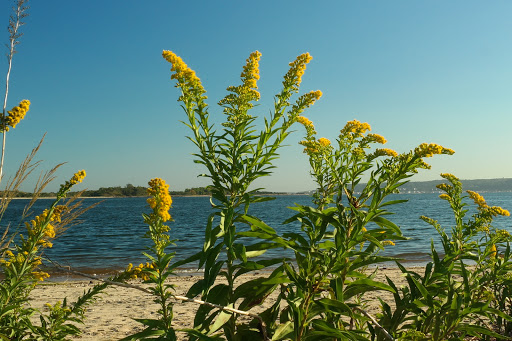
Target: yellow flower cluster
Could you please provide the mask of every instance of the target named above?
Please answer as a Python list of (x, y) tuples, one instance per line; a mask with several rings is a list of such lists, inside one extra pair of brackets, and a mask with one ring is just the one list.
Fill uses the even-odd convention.
[(389, 240), (384, 240), (383, 242), (382, 240), (382, 245), (385, 246), (395, 246), (395, 243), (393, 241)]
[(41, 281), (45, 281), (43, 280), (50, 277), (50, 275), (48, 273), (39, 271), (33, 271), (32, 274), (36, 280)]
[(443, 183), (436, 185), (436, 189), (437, 188), (443, 191), (448, 192), (452, 190), (453, 186), (450, 185), (446, 183)]
[[(8, 250), (5, 253), (5, 258), (0, 260), (0, 263), (4, 264), (5, 267), (10, 267), (13, 263), (17, 266), (24, 266), (30, 254), (26, 251), (19, 252), (15, 255), (12, 251)], [(44, 272), (35, 271), (32, 274), (36, 280), (41, 281), (51, 276), (48, 273)], [(34, 257), (30, 263), (30, 266), (35, 269), (42, 263), (40, 257)]]
[(200, 95), (206, 92), (203, 87), (200, 80), (196, 75), (194, 71), (187, 66), (180, 57), (173, 52), (164, 50), (162, 54), (163, 58), (173, 65), (170, 71), (175, 72), (171, 77), (171, 79), (176, 79), (178, 82), (178, 86), (182, 88), (183, 91), (197, 90)]
[(387, 141), (384, 137), (378, 134), (368, 134), (367, 137), (369, 141), (378, 143), (383, 144), (385, 144)]
[(374, 155), (375, 157), (382, 156), (388, 156), (395, 157), (398, 155), (397, 152), (391, 149), (385, 148), (375, 149)]
[(311, 156), (311, 155), (319, 153), (320, 149), (319, 151), (320, 144), (317, 141), (313, 140), (303, 140), (298, 143), (306, 148), (302, 151), (307, 154)]
[(244, 87), (250, 88), (257, 89), (257, 82), (260, 78), (259, 71), (259, 61), (261, 57), (261, 53), (258, 51), (254, 51), (256, 52), (251, 53), (249, 57), (246, 61), (246, 65), (245, 65), (241, 74), (241, 77), (244, 81)]
[(486, 202), (484, 198), (479, 194), (473, 191), (468, 190), (467, 192), (469, 195), (469, 196), (474, 202), (476, 204), (481, 208), (487, 208), (489, 207)]
[[(241, 76), (243, 83), (241, 86), (230, 86), (226, 89), (232, 93), (225, 96), (218, 104), (225, 107), (224, 111), (228, 114), (235, 115), (230, 117), (230, 120), (236, 120), (251, 117), (248, 115), (240, 116), (240, 112), (244, 112), (254, 106), (248, 102), (260, 100), (260, 94), (257, 90), (257, 80), (260, 78), (259, 73), (259, 61), (261, 56), (261, 52), (255, 51), (248, 58), (241, 74)], [(238, 107), (238, 111), (233, 109)]]
[(450, 173), (441, 173), (440, 175), (441, 177), (446, 179), (453, 183), (459, 183), (459, 179), (457, 177)]
[(152, 270), (155, 269), (155, 264), (147, 262), (145, 263), (147, 264), (142, 264), (142, 263), (138, 266), (134, 268), (132, 263), (129, 264), (126, 269), (125, 272), (129, 274), (131, 279), (135, 279), (139, 278), (145, 281), (149, 279), (150, 278), (148, 274), (144, 272), (144, 269), (148, 269)]
[[(54, 238), (55, 238), (56, 234), (55, 227), (50, 222), (61, 222), (61, 215), (68, 207), (64, 205), (60, 205), (55, 207), (51, 216), (49, 220), (48, 224), (44, 225), (48, 218), (49, 210), (45, 209), (41, 214), (29, 222), (24, 222), (27, 229), (29, 236), (33, 236), (38, 235), (42, 232), (43, 234), (41, 239), (36, 243), (39, 245), (50, 248), (54, 245), (49, 241)], [(44, 228), (44, 231), (41, 231), (41, 228)]]
[(312, 105), (318, 100), (320, 99), (322, 95), (322, 91), (318, 90), (314, 91), (311, 91), (299, 97), (296, 102), (293, 106), (291, 110), (291, 115), (294, 116), (300, 115), (303, 111)]
[(361, 123), (361, 122), (357, 120), (353, 120), (346, 123), (345, 127), (341, 130), (341, 135), (351, 134), (357, 137), (362, 135), (368, 131), (371, 131), (371, 126), (367, 123)]
[(297, 118), (297, 122), (298, 122), (306, 127), (310, 127), (314, 128), (312, 121), (307, 118), (303, 116), (298, 116)]
[(489, 253), (490, 258), (495, 258), (497, 253), (497, 249), (495, 244), (493, 244), (489, 251), (490, 251), (490, 255)]
[(148, 182), (150, 187), (147, 190), (148, 194), (153, 197), (146, 200), (155, 213), (165, 222), (171, 219), (171, 217), (168, 211), (171, 207), (172, 199), (169, 193), (169, 187), (164, 180), (159, 178), (155, 178)]
[(433, 143), (428, 144), (426, 143), (422, 143), (421, 145), (417, 147), (414, 151), (416, 156), (420, 158), (427, 157), (432, 157), (433, 155), (444, 154), (452, 155), (455, 152), (451, 149), (442, 147), (443, 146)]
[(321, 137), (323, 138), (318, 139), (318, 142), (321, 146), (326, 147), (331, 145), (331, 141), (329, 139), (325, 138)]
[(438, 198), (449, 201), (450, 200), (450, 196), (448, 194), (444, 193), (438, 196), (440, 197)]
[(506, 216), (510, 216), (510, 212), (509, 211), (498, 206), (493, 206), (489, 208), (490, 212), (493, 216), (499, 216), (497, 215)]
[(496, 231), (497, 235), (500, 239), (510, 238), (511, 236), (511, 235), (507, 230), (501, 229)]
[(75, 185), (76, 184), (81, 183), (86, 176), (86, 174), (85, 170), (81, 170), (74, 174), (72, 178), (71, 178), (69, 182), (71, 185)]
[(9, 132), (9, 126), (13, 128), (15, 128), (18, 123), (24, 118), (29, 109), (30, 105), (30, 101), (28, 100), (22, 100), (19, 105), (14, 107), (9, 111), (8, 110), (8, 114), (5, 118), (5, 130)]
[(295, 61), (289, 64), (290, 68), (284, 78), (283, 84), (285, 88), (291, 87), (293, 90), (297, 90), (302, 80), (302, 77), (306, 69), (306, 65), (312, 60), (312, 56), (309, 53), (305, 53), (298, 56)]

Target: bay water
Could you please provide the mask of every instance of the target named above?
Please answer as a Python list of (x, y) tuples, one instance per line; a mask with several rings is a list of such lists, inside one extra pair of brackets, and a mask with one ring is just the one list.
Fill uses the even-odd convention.
[[(84, 199), (84, 205), (100, 202), (96, 207), (86, 212), (80, 219), (82, 223), (69, 229), (54, 241), (54, 247), (45, 251), (48, 257), (64, 266), (69, 266), (76, 270), (96, 273), (121, 269), (129, 263), (137, 264), (148, 261), (142, 254), (150, 244), (149, 240), (142, 237), (148, 228), (143, 221), (142, 214), (151, 212), (144, 198), (110, 198), (104, 199), (90, 198)], [(409, 240), (397, 242), (395, 246), (387, 246), (382, 255), (397, 257), (410, 264), (423, 264), (428, 262), (432, 239), (438, 251), (442, 250), (437, 233), (433, 227), (418, 218), (423, 215), (436, 219), (448, 232), (454, 221), (452, 212), (447, 201), (442, 200), (433, 192), (423, 194), (396, 194), (391, 199), (405, 199), (409, 202), (388, 207), (394, 214), (386, 217), (402, 228), (403, 233)], [(184, 259), (201, 250), (204, 239), (204, 228), (208, 215), (213, 213), (209, 197), (173, 197), (171, 215), (174, 221), (169, 224), (171, 228), (171, 238), (177, 240), (172, 249), (176, 253), (175, 260)], [(252, 205), (248, 214), (258, 217), (281, 234), (288, 232), (300, 232), (299, 223), (282, 224), (285, 220), (294, 215), (295, 211), (288, 209), (296, 204), (311, 205), (311, 197), (306, 195), (279, 195), (273, 200)], [(20, 225), (19, 218), (29, 199), (17, 199), (12, 201), (0, 224), (1, 230), (10, 224), (10, 232)], [(512, 211), (512, 192), (501, 192), (499, 193), (483, 193), (488, 204)], [(512, 232), (512, 217), (497, 217), (493, 226)], [(51, 204), (52, 199), (40, 199), (31, 209), (36, 216)], [(280, 249), (266, 251), (262, 258), (270, 258), (286, 256), (293, 257), (291, 252)], [(195, 264), (184, 265), (182, 271), (194, 270)], [(21, 225), (20, 232), (25, 229)], [(471, 210), (468, 215), (476, 212)]]

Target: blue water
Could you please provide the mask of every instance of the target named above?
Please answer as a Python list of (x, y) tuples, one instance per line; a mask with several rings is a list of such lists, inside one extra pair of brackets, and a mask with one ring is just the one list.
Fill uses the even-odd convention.
[[(149, 244), (149, 240), (142, 238), (147, 228), (142, 219), (142, 212), (150, 213), (145, 198), (110, 198), (108, 199), (85, 199), (84, 204), (88, 205), (101, 201), (99, 205), (87, 212), (81, 217), (82, 223), (69, 229), (54, 242), (54, 247), (46, 251), (47, 256), (63, 265), (68, 265), (78, 270), (113, 269), (123, 268), (129, 263), (137, 263), (147, 261), (141, 254)], [(427, 261), (431, 240), (434, 239), (437, 249), (441, 248), (435, 229), (418, 218), (423, 214), (437, 220), (448, 229), (453, 223), (453, 218), (447, 202), (439, 199), (437, 194), (398, 194), (392, 199), (407, 199), (409, 202), (389, 207), (396, 214), (386, 217), (402, 228), (404, 236), (411, 240), (397, 242), (395, 246), (386, 248), (385, 255), (400, 257), (406, 261), (422, 263)], [(209, 197), (174, 197), (171, 212), (174, 221), (170, 225), (172, 238), (179, 240), (173, 248), (176, 253), (176, 260), (188, 257), (201, 249), (204, 238), (204, 226), (208, 216), (212, 212)], [(252, 205), (249, 213), (261, 219), (280, 233), (300, 231), (299, 224), (281, 224), (295, 212), (287, 208), (296, 204), (310, 205), (312, 197), (306, 196), (291, 195), (278, 196), (275, 200)], [(22, 211), (28, 200), (20, 199), (12, 201), (0, 225), (2, 229), (10, 223), (13, 230)], [(484, 193), (488, 204), (500, 206), (512, 212), (512, 193)], [(497, 217), (493, 226), (512, 231), (512, 219), (508, 217)], [(35, 205), (32, 210), (37, 215), (51, 204), (51, 199), (41, 199)], [(275, 249), (267, 252), (263, 257), (283, 256), (283, 250)]]

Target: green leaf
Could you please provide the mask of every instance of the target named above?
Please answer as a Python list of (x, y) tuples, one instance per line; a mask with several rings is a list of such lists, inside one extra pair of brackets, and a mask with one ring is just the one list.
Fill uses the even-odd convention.
[(262, 221), (260, 219), (246, 215), (243, 215), (242, 218), (248, 222), (251, 226), (251, 229), (254, 231), (258, 230), (256, 228), (260, 229), (265, 232), (274, 235), (276, 234), (276, 231), (272, 228), (270, 227)]
[(195, 329), (182, 329), (182, 331), (186, 332), (188, 335), (196, 337), (201, 340), (208, 341), (214, 341), (225, 340), (219, 335), (211, 335), (209, 336)]
[(294, 329), (293, 323), (292, 321), (288, 321), (284, 323), (279, 325), (271, 339), (272, 341), (276, 340), (280, 340), (291, 337), (291, 335), (293, 332), (293, 327)]
[(326, 298), (321, 298), (323, 299), (317, 300), (314, 302), (322, 306), (325, 310), (333, 313), (340, 314), (348, 313), (349, 316), (351, 316), (352, 311), (348, 305), (340, 301)]
[[(227, 323), (232, 316), (232, 313), (224, 311), (221, 311), (216, 318), (214, 323), (210, 328), (208, 332), (208, 336), (209, 335), (214, 333), (226, 323)], [(227, 306), (232, 308), (232, 305)]]
[(346, 300), (358, 294), (368, 292), (370, 291), (381, 290), (387, 291), (395, 294), (395, 290), (390, 286), (384, 283), (378, 282), (368, 278), (363, 279), (359, 279), (352, 282), (347, 285), (344, 294)]
[(121, 339), (121, 340), (118, 341), (128, 341), (145, 339), (151, 337), (156, 336), (160, 336), (165, 334), (165, 330), (154, 330), (149, 327), (144, 330)]

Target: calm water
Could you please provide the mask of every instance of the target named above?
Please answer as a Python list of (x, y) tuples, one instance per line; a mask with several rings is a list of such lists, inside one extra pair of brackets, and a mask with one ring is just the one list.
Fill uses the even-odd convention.
[[(54, 242), (54, 247), (46, 252), (48, 256), (63, 265), (69, 265), (78, 270), (107, 269), (117, 269), (125, 267), (129, 263), (138, 263), (146, 260), (141, 254), (149, 244), (149, 240), (141, 238), (147, 230), (140, 213), (149, 211), (145, 198), (112, 198), (105, 200), (82, 216), (83, 223), (70, 229)], [(406, 261), (422, 263), (428, 260), (431, 239), (433, 238), (439, 251), (440, 245), (436, 240), (437, 234), (433, 228), (419, 219), (422, 214), (438, 220), (445, 228), (451, 226), (453, 219), (447, 202), (439, 199), (437, 194), (401, 194), (394, 196), (398, 199), (408, 199), (408, 202), (391, 208), (395, 214), (387, 217), (401, 227), (404, 235), (412, 239), (399, 242), (393, 247), (388, 247), (384, 254), (401, 257)], [(183, 259), (200, 250), (204, 239), (204, 225), (211, 209), (208, 197), (174, 197), (171, 213), (174, 219), (171, 228), (172, 237), (179, 240), (174, 248), (176, 259)], [(249, 213), (258, 217), (281, 233), (301, 230), (297, 224), (282, 225), (283, 221), (293, 215), (294, 211), (286, 208), (295, 204), (310, 204), (311, 198), (307, 196), (279, 196), (273, 201), (253, 205)], [(28, 200), (13, 200), (0, 225), (3, 229), (9, 221), (13, 226)], [(512, 211), (512, 193), (485, 193), (484, 196), (489, 204), (499, 206)], [(512, 231), (512, 218), (498, 217), (494, 226)], [(33, 207), (33, 212), (39, 213), (52, 202), (48, 198), (40, 201)], [(265, 257), (283, 256), (283, 250), (271, 250), (266, 253)], [(99, 199), (85, 199), (85, 204), (91, 204), (100, 201)]]

